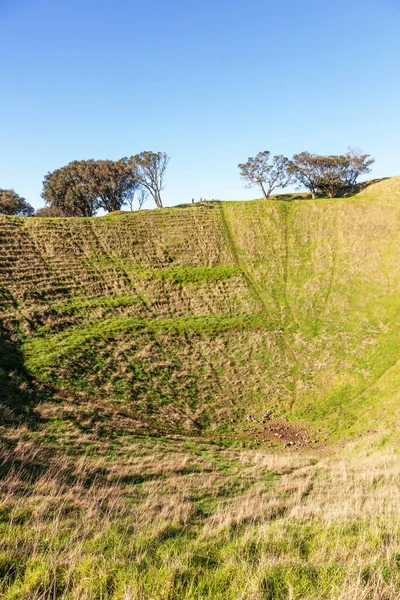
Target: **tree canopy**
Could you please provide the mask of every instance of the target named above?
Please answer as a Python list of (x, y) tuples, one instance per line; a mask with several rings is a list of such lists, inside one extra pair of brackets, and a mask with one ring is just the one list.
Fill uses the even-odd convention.
[(247, 183), (246, 187), (259, 186), (266, 200), (271, 194), (275, 189), (288, 187), (292, 180), (292, 175), (288, 172), (289, 159), (281, 155), (276, 155), (270, 160), (270, 151), (263, 151), (258, 153), (255, 157), (249, 157), (247, 162), (238, 165), (240, 172), (240, 177)]
[(361, 150), (349, 149), (348, 153), (341, 155), (320, 155), (304, 152), (294, 155), (292, 160), (289, 165), (289, 171), (300, 186), (304, 187), (310, 191), (313, 197), (319, 195), (332, 197), (349, 195), (355, 191), (357, 183), (357, 179), (361, 176), (370, 172), (370, 168), (374, 161), (369, 155), (362, 152)]
[(319, 196), (328, 196), (332, 198), (336, 196), (345, 196), (355, 192), (357, 185), (357, 181), (360, 176), (370, 172), (374, 159), (359, 149), (349, 148), (347, 153), (340, 155), (324, 155), (312, 154), (306, 151), (296, 154), (290, 160), (282, 155), (277, 155), (272, 158), (269, 151), (261, 151), (254, 157), (250, 157), (247, 162), (238, 165), (241, 178), (246, 181), (246, 187), (259, 186), (263, 194), (264, 198), (268, 199), (273, 191), (278, 188), (282, 189), (295, 182), (301, 187), (305, 188), (311, 192), (313, 198)]
[(10, 189), (0, 189), (0, 214), (8, 215), (21, 216), (32, 216), (35, 212), (33, 207), (22, 197), (17, 194), (14, 190)]
[(52, 208), (61, 211), (64, 216), (94, 216), (100, 208), (107, 212), (117, 211), (127, 204), (132, 208), (136, 191), (140, 209), (146, 199), (146, 192), (150, 193), (158, 207), (162, 207), (161, 191), (164, 187), (164, 177), (169, 158), (166, 154), (161, 152), (155, 153), (147, 151), (128, 158), (123, 158), (117, 161), (105, 160), (86, 160), (74, 161), (65, 166), (47, 174), (44, 179), (42, 197), (45, 201), (47, 208)]
[(130, 158), (130, 163), (132, 166), (132, 170), (135, 174), (136, 181), (149, 192), (158, 208), (162, 208), (161, 192), (164, 188), (164, 178), (166, 169), (168, 165), (169, 159), (168, 155), (164, 152), (159, 152), (155, 153), (150, 151), (144, 151)]
[(47, 174), (44, 179), (42, 196), (48, 206), (55, 207), (61, 210), (68, 216), (93, 216), (99, 208), (109, 212), (119, 210), (126, 204), (139, 186), (129, 160), (123, 159), (118, 161), (89, 159), (91, 160), (74, 161), (63, 167)]

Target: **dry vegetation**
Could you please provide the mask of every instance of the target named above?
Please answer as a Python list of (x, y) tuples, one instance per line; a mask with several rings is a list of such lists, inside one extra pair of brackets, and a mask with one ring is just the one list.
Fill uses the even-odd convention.
[(391, 450), (349, 449), (341, 458), (336, 454), (270, 453), (266, 450), (225, 448), (196, 439), (141, 439), (125, 435), (111, 441), (86, 432), (68, 444), (67, 454), (33, 440), (29, 432), (22, 428), (4, 436), (0, 518), (1, 538), (0, 561), (0, 592), (5, 599), (140, 599), (275, 599), (300, 598), (309, 600), (340, 599), (396, 600), (400, 593), (399, 549), (400, 497), (399, 486), (400, 464), (398, 455)]
[(400, 180), (396, 178), (370, 186), (352, 199), (219, 203), (88, 219), (0, 218), (0, 406), (2, 414), (0, 596), (10, 600), (92, 600), (219, 599), (391, 600), (400, 597), (399, 504), (399, 463), (396, 448), (399, 417), (400, 355)]

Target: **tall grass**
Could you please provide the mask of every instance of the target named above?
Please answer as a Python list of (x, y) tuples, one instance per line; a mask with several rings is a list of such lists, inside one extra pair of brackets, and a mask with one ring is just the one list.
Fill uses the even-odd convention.
[(398, 484), (400, 465), (397, 454), (388, 450), (369, 452), (362, 456), (349, 453), (346, 457), (266, 453), (262, 450), (222, 449), (200, 441), (141, 441), (124, 438), (118, 446), (108, 447), (106, 440), (88, 453), (74, 458), (31, 442), (23, 431), (13, 433), (20, 440), (11, 451), (3, 448), (2, 502), (0, 509), (0, 592), (5, 599), (63, 599), (67, 600), (122, 599), (233, 599), (346, 599), (394, 600), (400, 596), (399, 538), (400, 494)]

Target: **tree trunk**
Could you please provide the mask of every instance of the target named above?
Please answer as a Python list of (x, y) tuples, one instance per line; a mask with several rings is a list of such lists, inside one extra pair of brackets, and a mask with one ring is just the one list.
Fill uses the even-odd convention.
[(260, 181), (260, 186), (262, 190), (264, 198), (267, 200), (269, 199), (269, 194), (267, 194), (264, 187), (262, 183)]
[(155, 203), (157, 208), (162, 208), (162, 204), (160, 195), (158, 191), (155, 191), (151, 190), (148, 188), (153, 199)]
[(156, 203), (158, 208), (162, 208), (163, 207), (160, 194), (157, 190), (156, 194), (157, 198)]

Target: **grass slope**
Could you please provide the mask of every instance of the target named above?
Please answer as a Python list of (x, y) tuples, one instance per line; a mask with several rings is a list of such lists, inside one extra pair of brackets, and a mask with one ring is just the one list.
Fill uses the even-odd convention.
[[(397, 600), (400, 588), (399, 557), (399, 456), (388, 450), (356, 456), (348, 451), (341, 457), (269, 453), (259, 449), (235, 450), (193, 439), (138, 438), (126, 432), (116, 436), (96, 435), (88, 423), (85, 432), (63, 421), (56, 430), (53, 442), (36, 439), (23, 428), (3, 439), (0, 518), (0, 593), (5, 600), (106, 600), (234, 600), (286, 600), (290, 598), (313, 600)], [(56, 426), (54, 413), (49, 421)]]
[(95, 219), (0, 218), (0, 537), (0, 596), (8, 600), (195, 600), (287, 600), (396, 600), (400, 594), (399, 545), (399, 467), (397, 441), (400, 371), (400, 177), (370, 185), (352, 199), (213, 203), (138, 213), (118, 213)]
[[(292, 420), (299, 420), (317, 430), (328, 430), (333, 439), (350, 436), (397, 419), (397, 397), (387, 380), (396, 376), (396, 364), (400, 358), (399, 313), (400, 302), (399, 177), (368, 186), (358, 196), (348, 199), (215, 203), (140, 213), (123, 213), (95, 219), (37, 219), (1, 218), (0, 227), (2, 262), (0, 285), (3, 300), (0, 304), (4, 324), (21, 352), (23, 367), (38, 382), (49, 384), (64, 397), (74, 398), (78, 389), (95, 403), (97, 397), (108, 398), (111, 405), (129, 407), (147, 421), (167, 418), (172, 432), (190, 430), (201, 413), (200, 427), (226, 431), (233, 419), (238, 429), (247, 415), (259, 420), (266, 409)], [(186, 405), (185, 414), (173, 414), (176, 397)]]

